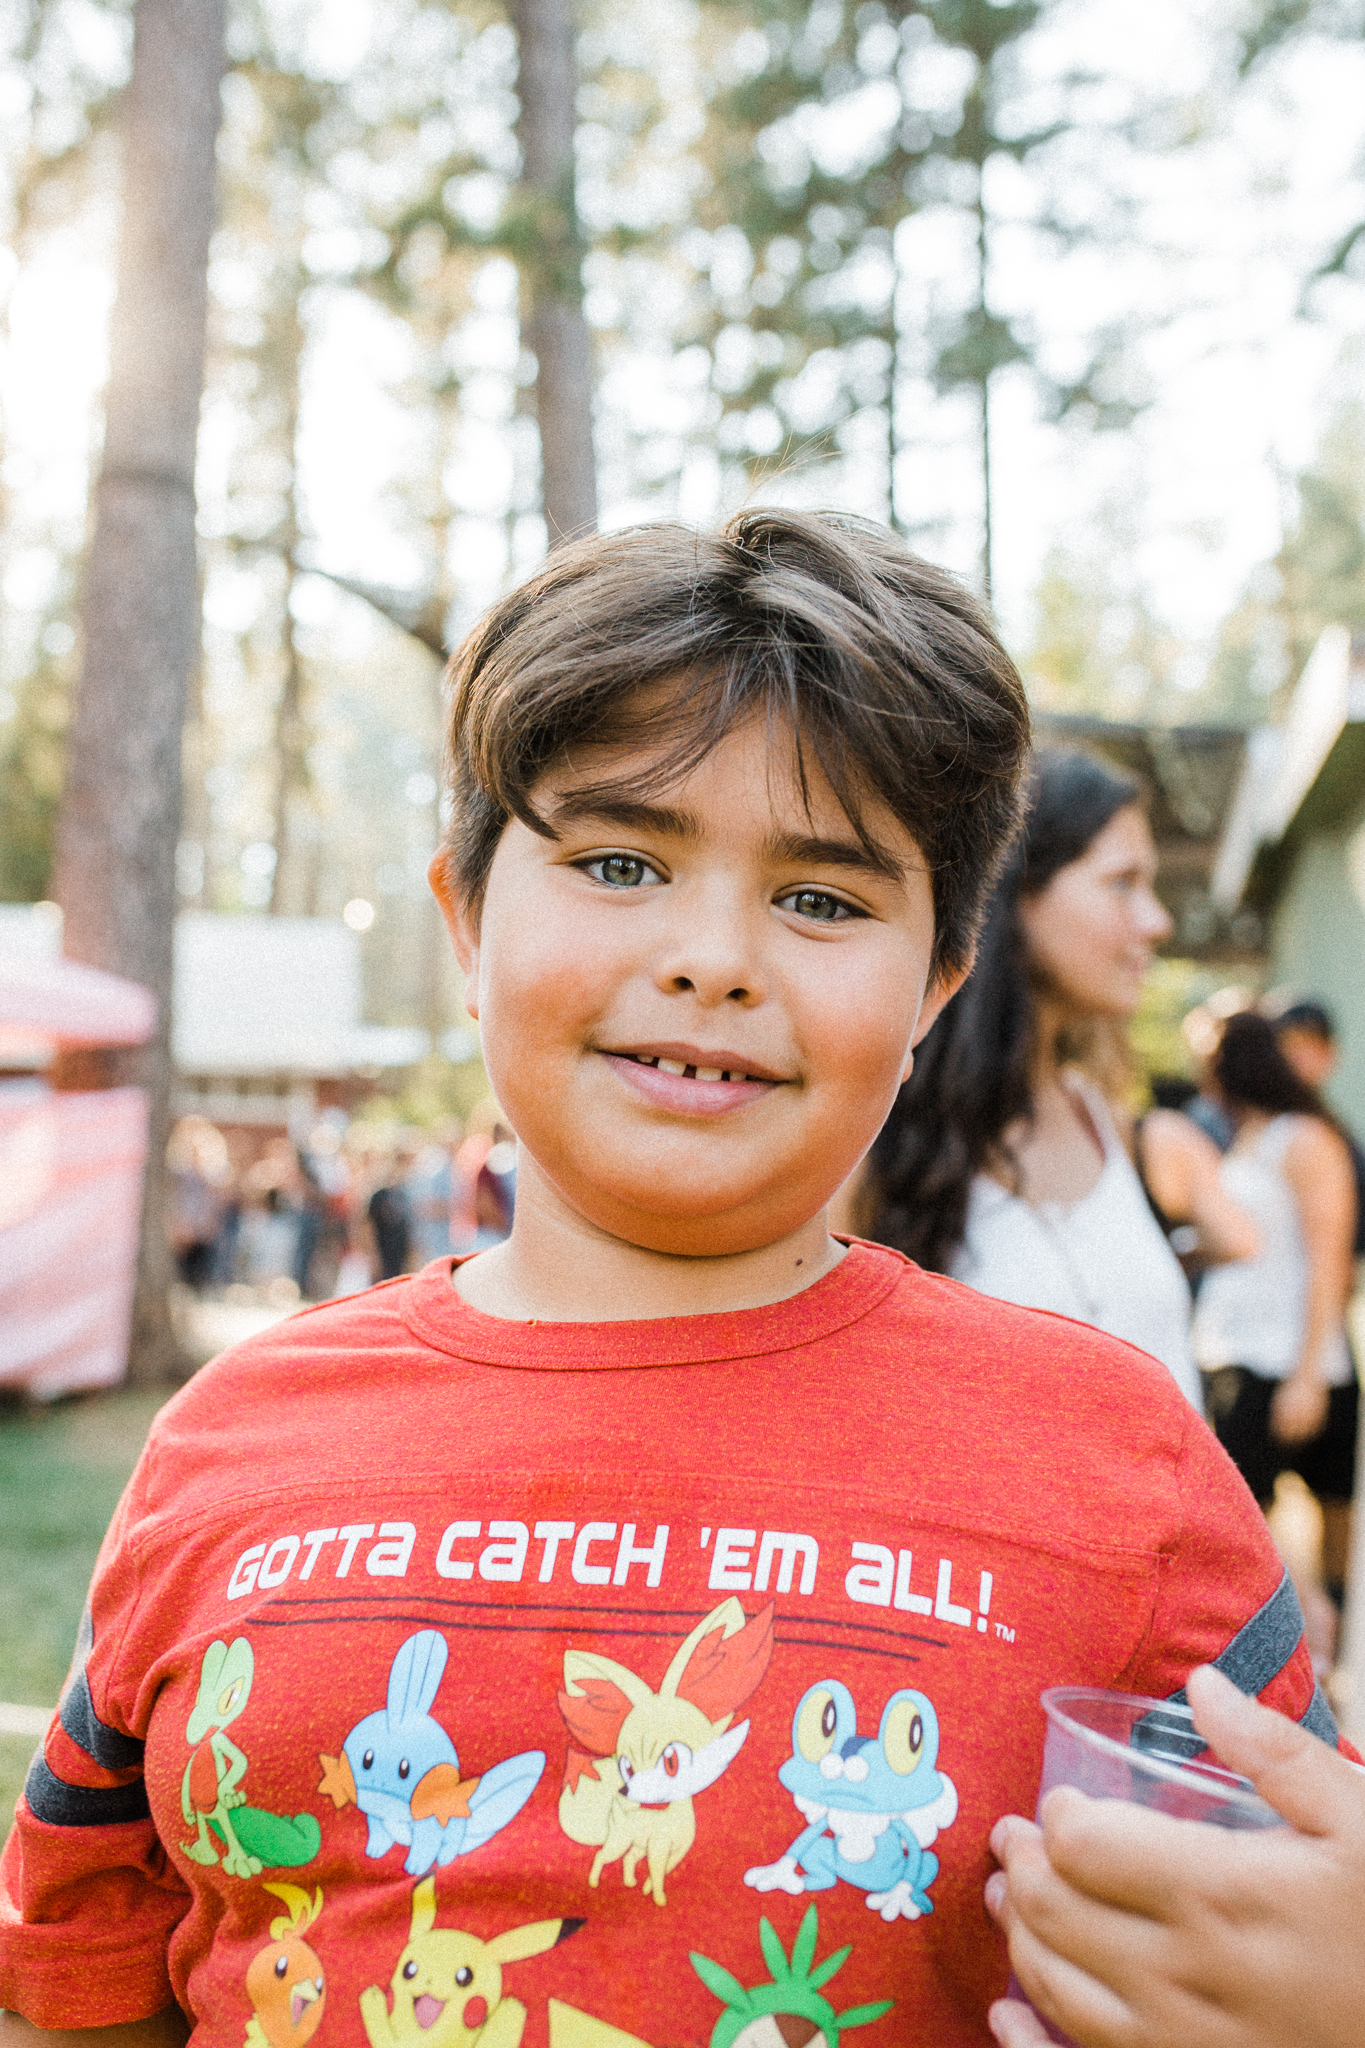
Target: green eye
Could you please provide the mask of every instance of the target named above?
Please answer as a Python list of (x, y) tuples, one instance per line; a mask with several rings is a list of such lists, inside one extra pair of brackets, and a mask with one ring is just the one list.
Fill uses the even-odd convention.
[(636, 856), (612, 855), (598, 858), (585, 864), (585, 871), (609, 887), (627, 889), (640, 887), (648, 881), (660, 879), (655, 870), (644, 860)]
[(849, 904), (825, 891), (813, 889), (803, 889), (790, 892), (779, 900), (779, 906), (793, 910), (798, 915), (815, 921), (828, 922), (843, 921), (859, 914)]

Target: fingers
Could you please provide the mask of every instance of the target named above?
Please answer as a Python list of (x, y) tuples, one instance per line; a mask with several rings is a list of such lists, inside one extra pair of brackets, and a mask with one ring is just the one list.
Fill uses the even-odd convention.
[(988, 2021), (994, 2038), (1001, 2048), (1049, 2048), (1049, 2037), (1041, 2020), (1028, 2006), (1013, 2000), (999, 2000), (988, 2011)]
[(1047, 1794), (1041, 1809), (1046, 1858), (1058, 1875), (1074, 1890), (1108, 1906), (1159, 1924), (1176, 1917), (1192, 1855), (1215, 1866), (1215, 1875), (1231, 1883), (1241, 1857), (1237, 1837), (1124, 1801), (1092, 1798), (1071, 1788), (1060, 1787)]
[[(997, 1872), (987, 1887), (988, 1905), (1006, 1930), (1015, 1977), (1039, 2013), (1084, 2048), (1136, 2048), (1135, 2016), (1125, 2000), (1078, 1964), (1049, 1945), (1056, 1938), (1071, 1946), (1053, 1925), (1044, 1927), (1044, 1939), (1036, 1932), (1038, 1901), (1027, 1879), (1020, 1881), (1019, 1870), (1036, 1858), (1047, 1868), (1041, 1845), (1025, 1843), (1016, 1859), (1016, 1870), (1008, 1881)], [(1028, 2032), (1016, 2013), (998, 2005), (990, 2012), (994, 2032), (1010, 2048), (1029, 2048), (1049, 2036), (1038, 2025)], [(1093, 1920), (1097, 1913), (1114, 1923), (1123, 1917), (1083, 1901), (1052, 1877), (1051, 1884)], [(1116, 1944), (1102, 1939), (1097, 1957), (1106, 1974), (1115, 1974)], [(995, 2023), (1001, 2013), (1011, 2032), (1002, 2033)]]
[(1203, 1666), (1192, 1672), (1187, 1689), (1197, 1728), (1227, 1767), (1251, 1779), (1258, 1792), (1293, 1826), (1306, 1834), (1325, 1836), (1365, 1828), (1365, 1778), (1331, 1748), (1296, 1723), (1247, 1697), (1213, 1667)]
[[(1133, 1910), (1129, 1895), (1110, 1900), (1098, 1894), (1091, 1868), (1085, 1864), (1076, 1883), (1061, 1870), (1051, 1842), (1036, 1827), (1013, 1821), (992, 1841), (1004, 1869), (987, 1881), (986, 1905), (1005, 1929), (1020, 1977), (1033, 1996), (1014, 1950), (1026, 1938), (1038, 1950), (1033, 1966), (1040, 1968), (1043, 1953), (1065, 1961), (1079, 1974), (1093, 1973), (1119, 1989), (1138, 1982), (1155, 1968), (1164, 1935), (1160, 1917)], [(1083, 1814), (1093, 1810), (1110, 1829), (1116, 1820), (1121, 1838), (1125, 1816), (1134, 1816), (1136, 1810), (1119, 1802), (1091, 1801), (1073, 1794)], [(1169, 1890), (1139, 1864), (1138, 1876), (1145, 1888), (1156, 1881), (1161, 1907), (1169, 1907)]]

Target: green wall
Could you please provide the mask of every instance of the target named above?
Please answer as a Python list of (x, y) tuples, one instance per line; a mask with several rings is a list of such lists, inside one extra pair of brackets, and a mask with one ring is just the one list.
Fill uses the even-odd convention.
[(1337, 1019), (1342, 1061), (1327, 1091), (1333, 1107), (1360, 1137), (1365, 1140), (1365, 807), (1345, 827), (1310, 838), (1298, 854), (1274, 911), (1269, 932), (1269, 986), (1291, 988), (1299, 996), (1324, 1001)]

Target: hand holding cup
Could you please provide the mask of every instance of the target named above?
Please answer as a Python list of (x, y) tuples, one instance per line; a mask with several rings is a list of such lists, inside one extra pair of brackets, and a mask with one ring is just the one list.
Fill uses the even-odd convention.
[(1003, 1867), (987, 1884), (987, 1905), (1007, 1932), (1016, 1977), (1038, 2011), (1004, 2000), (991, 2009), (991, 2027), (1002, 2048), (1031, 2048), (1050, 2039), (1039, 2012), (1084, 2048), (1360, 2048), (1365, 2000), (1365, 1775), (1295, 1723), (1249, 1700), (1207, 1666), (1192, 1674), (1188, 1690), (1197, 1728), (1227, 1767), (1244, 1775), (1289, 1825), (1261, 1832), (1231, 1831), (1061, 1786), (1045, 1794), (1039, 1827), (1012, 1815), (998, 1822), (991, 1843)]

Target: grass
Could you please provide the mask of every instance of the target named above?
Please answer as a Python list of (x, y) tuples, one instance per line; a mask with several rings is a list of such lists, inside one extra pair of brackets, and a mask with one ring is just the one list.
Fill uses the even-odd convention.
[[(135, 1389), (39, 1408), (19, 1406), (0, 1408), (0, 1700), (41, 1708), (54, 1704), (65, 1677), (98, 1546), (154, 1416), (171, 1389)], [(18, 1794), (34, 1744), (30, 1738), (0, 1735), (0, 1833)]]

